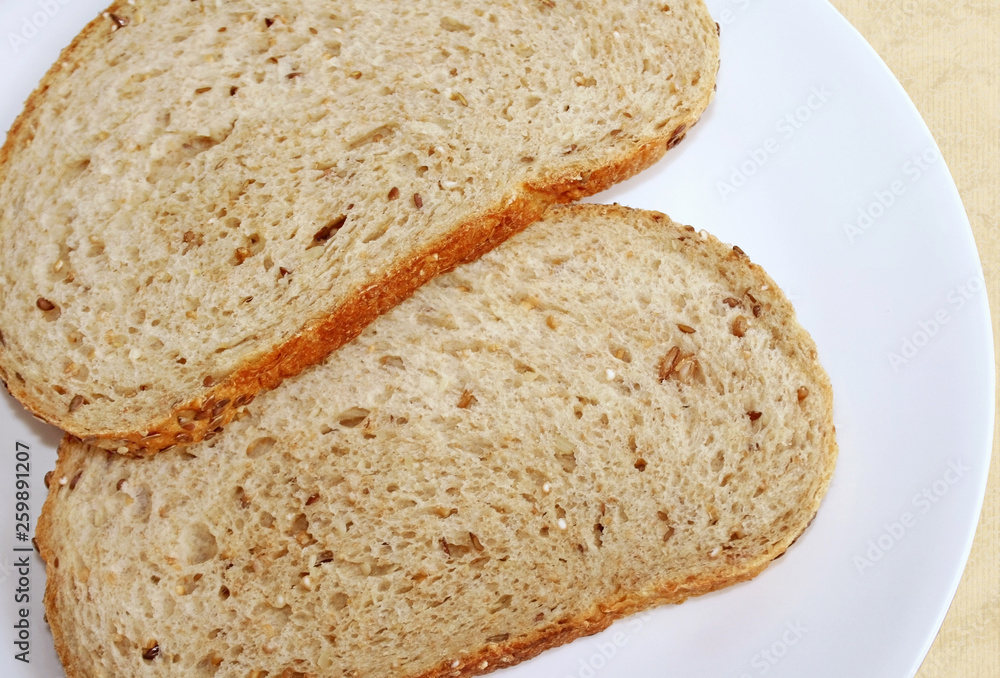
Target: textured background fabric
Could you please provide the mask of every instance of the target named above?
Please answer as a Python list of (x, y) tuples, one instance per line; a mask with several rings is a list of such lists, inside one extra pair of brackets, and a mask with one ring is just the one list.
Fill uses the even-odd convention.
[[(831, 0), (832, 4), (859, 30), (892, 70), (915, 103), (937, 141), (959, 189), (974, 232), (984, 270), (995, 337), (1000, 338), (1000, 166), (1000, 4), (994, 0)], [(995, 432), (989, 484), (977, 534), (963, 579), (943, 626), (917, 676), (921, 678), (1000, 678), (1000, 440)]]

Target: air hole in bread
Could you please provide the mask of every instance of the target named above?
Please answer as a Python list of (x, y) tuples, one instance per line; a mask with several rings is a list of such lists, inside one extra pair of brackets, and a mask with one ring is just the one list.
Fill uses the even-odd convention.
[(245, 509), (249, 507), (251, 503), (250, 499), (247, 495), (243, 487), (237, 486), (234, 490), (233, 494), (235, 499), (239, 504), (241, 508)]
[(458, 326), (455, 322), (453, 317), (449, 314), (437, 312), (433, 309), (426, 309), (417, 316), (417, 322), (424, 325), (452, 330), (457, 330)]
[(97, 257), (104, 254), (106, 247), (105, 242), (94, 236), (90, 236), (88, 239), (89, 246), (86, 252), (87, 257)]
[(86, 172), (90, 166), (91, 162), (90, 158), (85, 158), (69, 164), (66, 169), (64, 177), (66, 181), (71, 181)]
[(224, 141), (232, 131), (231, 127), (215, 136), (193, 135), (186, 137), (179, 135), (172, 136), (165, 145), (165, 150), (162, 155), (151, 162), (147, 180), (150, 184), (154, 184), (177, 177), (183, 170), (191, 165), (197, 156), (213, 148)]
[(558, 451), (556, 454), (556, 459), (565, 473), (571, 473), (577, 468), (577, 460), (575, 454), (575, 450), (569, 451)]
[(491, 613), (495, 614), (506, 608), (510, 607), (513, 600), (513, 595), (509, 594), (504, 594), (499, 598), (497, 602), (490, 610)]
[(275, 599), (269, 602), (263, 602), (259, 603), (252, 609), (251, 616), (257, 623), (270, 625), (273, 631), (279, 631), (288, 624), (292, 614), (292, 609), (290, 605), (285, 602), (284, 596), (279, 594)]
[(339, 231), (344, 226), (347, 216), (342, 214), (334, 218), (321, 228), (314, 234), (310, 243), (306, 249), (311, 249), (311, 248), (323, 245)]
[(340, 425), (346, 428), (354, 428), (363, 423), (370, 413), (370, 411), (366, 409), (358, 407), (352, 407), (337, 415), (337, 420)]
[(150, 489), (145, 485), (139, 485), (135, 490), (134, 494), (130, 494), (132, 501), (132, 515), (138, 521), (143, 523), (148, 522), (152, 507), (152, 499)]
[(378, 360), (380, 364), (386, 367), (401, 369), (405, 369), (403, 361), (401, 357), (392, 355), (385, 355)]
[(535, 372), (534, 368), (518, 360), (514, 360), (514, 366), (517, 373), (522, 374)]
[(471, 35), (474, 35), (474, 32), (470, 26), (466, 25), (451, 17), (445, 16), (440, 21), (440, 26), (445, 30), (451, 32), (467, 32)]
[(270, 452), (277, 441), (272, 437), (260, 437), (251, 442), (246, 449), (246, 455), (252, 459), (256, 459)]
[(184, 596), (189, 595), (195, 591), (199, 581), (203, 576), (200, 574), (188, 575), (180, 578), (175, 586), (174, 592), (179, 596)]
[(412, 508), (417, 506), (417, 502), (412, 499), (408, 498), (401, 498), (396, 500), (394, 504), (397, 510), (401, 510), (400, 511)]
[(614, 345), (609, 348), (611, 355), (625, 363), (632, 363), (632, 356), (630, 351), (624, 347)]
[(390, 138), (396, 134), (398, 126), (395, 122), (378, 126), (356, 137), (348, 143), (349, 150), (355, 150), (363, 146), (384, 141)]
[(304, 513), (298, 513), (293, 520), (289, 533), (289, 534), (294, 535), (306, 532), (309, 527), (309, 522)]
[(387, 231), (389, 230), (389, 226), (385, 226), (384, 228), (374, 230), (362, 238), (362, 242), (366, 244), (377, 240), (384, 236)]
[(255, 232), (246, 237), (245, 243), (242, 249), (246, 249), (246, 257), (242, 258), (245, 259), (254, 256), (262, 252), (265, 248), (265, 239), (260, 233)]
[(206, 524), (200, 522), (189, 525), (183, 536), (182, 541), (186, 551), (186, 559), (189, 565), (200, 564), (214, 557), (218, 551), (216, 538)]

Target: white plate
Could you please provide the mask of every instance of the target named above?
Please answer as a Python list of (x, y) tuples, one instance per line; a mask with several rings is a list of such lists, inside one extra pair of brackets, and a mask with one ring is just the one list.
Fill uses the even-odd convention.
[[(969, 225), (955, 187), (933, 139), (899, 84), (858, 34), (824, 0), (708, 0), (713, 14), (722, 25), (722, 60), (717, 99), (687, 140), (651, 171), (597, 198), (662, 211), (737, 244), (765, 268), (794, 300), (802, 322), (815, 339), (834, 386), (841, 459), (830, 492), (814, 524), (786, 555), (752, 582), (620, 622), (602, 634), (575, 642), (501, 674), (510, 678), (683, 677), (911, 677), (931, 644), (955, 591), (970, 548), (985, 489), (993, 429), (994, 395), (993, 343), (981, 268)], [(4, 467), (0, 498), (6, 517), (0, 524), (0, 674), (14, 678), (62, 676), (42, 614), (43, 566), (14, 534), (16, 444), (30, 446), (30, 502), (32, 525), (45, 498), (41, 475), (52, 466), (58, 433), (26, 416), (7, 395), (0, 402), (0, 442)], [(44, 70), (106, 0), (7, 0), (0, 9), (0, 128), (7, 129)], [(29, 664), (17, 660), (18, 587), (29, 595)], [(22, 587), (16, 559), (29, 555), (28, 584)]]

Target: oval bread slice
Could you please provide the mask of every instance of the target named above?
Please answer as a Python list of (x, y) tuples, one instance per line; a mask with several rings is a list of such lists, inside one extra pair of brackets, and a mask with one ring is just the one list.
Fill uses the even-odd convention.
[(718, 30), (701, 1), (616, 0), (599, 3), (523, 0), (498, 3), (274, 1), (270, 3), (133, 0), (118, 2), (86, 28), (52, 68), (11, 130), (0, 157), (0, 380), (35, 414), (92, 444), (133, 454), (196, 441), (228, 422), (239, 404), (324, 357), (436, 274), (481, 254), (538, 218), (548, 205), (589, 195), (646, 168), (683, 137), (712, 97), (718, 63)]
[(552, 647), (605, 628), (616, 618), (657, 604), (677, 602), (754, 577), (798, 537), (816, 513), (833, 471), (836, 454), (830, 383), (788, 300), (762, 270), (739, 251), (656, 213), (583, 204), (551, 209), (544, 220), (479, 260), (435, 279), (332, 356), (244, 407), (224, 433), (210, 441), (136, 460), (65, 439), (36, 537), (47, 566), (46, 610), (58, 651), (70, 676), (285, 676), (393, 678), (471, 676), (514, 664)]

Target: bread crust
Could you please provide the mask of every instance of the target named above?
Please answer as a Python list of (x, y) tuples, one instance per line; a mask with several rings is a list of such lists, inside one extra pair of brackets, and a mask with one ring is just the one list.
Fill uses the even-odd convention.
[[(590, 612), (563, 621), (511, 642), (485, 647), (456, 667), (448, 662), (443, 662), (430, 671), (407, 678), (464, 678), (486, 674), (535, 657), (543, 652), (579, 638), (599, 633), (619, 619), (661, 605), (682, 603), (686, 600), (753, 579), (790, 548), (805, 532), (814, 520), (833, 475), (838, 454), (832, 408), (828, 408), (822, 429), (824, 433), (820, 446), (826, 463), (816, 479), (809, 495), (813, 499), (798, 530), (791, 531), (767, 553), (738, 567), (724, 568), (704, 575), (664, 581), (646, 591), (632, 592), (618, 599), (605, 599), (596, 603)], [(728, 263), (743, 262), (755, 289), (772, 290), (766, 302), (778, 307), (778, 312), (789, 318), (795, 318), (794, 307), (762, 267), (753, 263), (739, 247), (735, 246), (723, 258)], [(813, 361), (817, 358), (814, 342), (803, 327), (794, 324), (782, 328), (792, 334), (790, 343), (811, 347)], [(816, 379), (824, 402), (833, 402), (833, 389), (826, 372), (821, 370)], [(608, 216), (622, 213), (628, 209), (615, 204), (586, 206)], [(734, 267), (719, 266), (720, 275), (733, 282), (740, 280), (743, 272)], [(726, 248), (724, 244), (709, 235), (702, 243), (714, 248)], [(694, 238), (700, 238), (693, 227), (687, 227)], [(667, 215), (657, 215), (654, 219), (663, 221)]]
[[(723, 564), (701, 575), (684, 575), (659, 582), (645, 589), (599, 600), (586, 612), (561, 620), (531, 633), (504, 642), (485, 646), (459, 660), (446, 660), (429, 670), (421, 673), (400, 675), (400, 678), (461, 678), (486, 674), (532, 658), (547, 650), (605, 630), (616, 620), (659, 605), (674, 604), (754, 578), (792, 546), (810, 526), (821, 504), (834, 472), (838, 451), (832, 406), (824, 410), (822, 439), (817, 444), (822, 453), (823, 467), (817, 470), (798, 524), (761, 555), (735, 565)], [(704, 248), (717, 263), (718, 273), (736, 288), (752, 287), (759, 301), (772, 309), (768, 312), (784, 319), (781, 328), (789, 345), (801, 347), (803, 352), (789, 355), (788, 359), (804, 363), (815, 376), (813, 385), (821, 392), (809, 395), (832, 405), (833, 392), (829, 378), (819, 365), (815, 344), (807, 331), (796, 323), (794, 308), (769, 275), (737, 246), (731, 248), (710, 235), (697, 233), (693, 227), (684, 227), (691, 234), (682, 245), (689, 249)], [(60, 614), (50, 612), (48, 617), (58, 653), (71, 678), (91, 677), (77, 662), (67, 639), (68, 630), (62, 626)], [(49, 493), (38, 524), (37, 540), (40, 553), (47, 564), (56, 557), (53, 545), (58, 537), (52, 531), (51, 516), (55, 493)], [(48, 568), (49, 578), (45, 594), (46, 610), (59, 610), (60, 569)], [(624, 216), (630, 209), (616, 205), (579, 205), (564, 209), (585, 210), (607, 217)], [(53, 477), (72, 478), (78, 470), (68, 466), (67, 457), (61, 454)], [(651, 227), (669, 220), (665, 215), (653, 213)], [(63, 446), (77, 441), (68, 436), (63, 442)], [(321, 674), (309, 674), (311, 678), (321, 678)]]
[[(545, 651), (603, 631), (616, 621), (636, 613), (661, 605), (682, 603), (686, 600), (753, 579), (773, 561), (783, 555), (810, 525), (817, 512), (833, 471), (836, 455), (836, 444), (831, 433), (825, 442), (829, 464), (809, 517), (798, 531), (791, 532), (767, 554), (741, 567), (732, 567), (702, 576), (689, 576), (680, 580), (666, 580), (647, 591), (631, 593), (618, 598), (598, 601), (589, 612), (566, 619), (522, 637), (507, 642), (489, 645), (462, 660), (448, 660), (423, 673), (406, 675), (399, 678), (463, 678), (482, 675), (532, 659)], [(51, 522), (47, 519), (51, 511), (44, 508), (36, 530), (37, 547), (47, 566), (47, 583), (44, 598), (45, 610), (59, 610), (60, 571), (48, 566), (54, 559)], [(47, 618), (53, 637), (55, 648), (69, 678), (95, 678), (78, 665), (67, 638), (67, 633), (58, 614), (49, 614)], [(61, 461), (56, 468), (56, 475), (66, 475), (69, 471), (61, 469)], [(50, 494), (45, 503), (53, 501), (54, 494)], [(310, 678), (321, 678), (310, 673)]]
[[(183, 404), (145, 431), (119, 429), (96, 432), (79, 429), (70, 420), (52, 418), (32, 396), (27, 384), (7, 383), (8, 391), (36, 416), (57, 426), (88, 444), (134, 456), (145, 456), (174, 447), (209, 439), (230, 422), (240, 407), (249, 403), (258, 392), (272, 389), (282, 381), (321, 361), (326, 355), (349, 342), (377, 317), (409, 297), (414, 291), (437, 275), (481, 256), (539, 219), (549, 206), (573, 201), (599, 192), (648, 168), (680, 141), (697, 120), (692, 118), (661, 139), (645, 144), (612, 164), (585, 172), (566, 172), (547, 184), (523, 187), (522, 192), (494, 211), (457, 226), (454, 237), (427, 248), (361, 291), (325, 318), (308, 326), (287, 342), (241, 368), (197, 398)], [(176, 416), (185, 410), (211, 414), (193, 421), (195, 429), (181, 428)]]
[(664, 604), (680, 604), (689, 598), (701, 595), (751, 579), (764, 570), (768, 562), (764, 562), (755, 569), (747, 569), (728, 576), (712, 576), (688, 579), (683, 582), (667, 582), (646, 594), (633, 594), (614, 601), (610, 600), (598, 602), (591, 612), (548, 627), (517, 641), (487, 647), (454, 667), (454, 662), (443, 662), (436, 668), (411, 678), (463, 678), (482, 675), (534, 658), (544, 651), (605, 630), (614, 622), (627, 616)]
[[(149, 422), (143, 430), (124, 428), (85, 429), (71, 419), (68, 412), (61, 416), (46, 409), (25, 380), (0, 370), (0, 379), (10, 394), (36, 417), (52, 424), (90, 445), (137, 457), (211, 438), (233, 419), (239, 408), (251, 401), (257, 393), (276, 387), (281, 381), (322, 360), (326, 355), (355, 338), (370, 322), (411, 295), (419, 287), (437, 275), (479, 257), (539, 219), (549, 206), (573, 201), (596, 194), (647, 169), (681, 141), (700, 118), (713, 97), (716, 72), (704, 75), (714, 85), (661, 128), (663, 132), (598, 166), (581, 162), (531, 185), (527, 183), (476, 218), (455, 225), (450, 236), (428, 246), (357, 292), (325, 317), (304, 326), (293, 338), (246, 364), (157, 420)], [(0, 181), (12, 155), (30, 141), (38, 105), (55, 80), (94, 49), (99, 32), (111, 30), (109, 17), (122, 6), (118, 1), (85, 27), (48, 71), (14, 123), (0, 152)], [(718, 33), (718, 28), (705, 11), (701, 17), (705, 31)], [(181, 426), (177, 414), (194, 411), (202, 416)]]
[[(568, 618), (524, 636), (506, 642), (489, 645), (461, 660), (446, 660), (424, 673), (403, 675), (399, 678), (463, 678), (482, 675), (532, 659), (545, 651), (606, 630), (615, 621), (645, 610), (662, 605), (682, 603), (686, 600), (753, 579), (774, 560), (781, 556), (806, 530), (815, 516), (832, 473), (836, 457), (836, 444), (831, 433), (825, 442), (829, 464), (809, 517), (798, 531), (789, 532), (783, 540), (766, 554), (742, 567), (732, 567), (702, 576), (689, 576), (679, 580), (666, 580), (646, 591), (629, 593), (618, 598), (598, 601), (587, 613)], [(77, 663), (59, 614), (60, 570), (48, 566), (54, 560), (50, 502), (54, 501), (54, 493), (49, 493), (36, 529), (36, 546), (46, 566), (47, 582), (44, 597), (45, 610), (53, 612), (47, 615), (56, 650), (68, 678), (96, 678)], [(60, 457), (53, 477), (65, 477), (73, 471), (63, 468), (64, 458)], [(67, 436), (63, 445), (74, 440)], [(307, 674), (312, 678), (321, 678), (320, 675)]]

